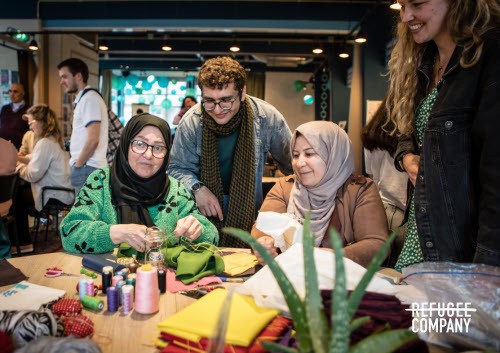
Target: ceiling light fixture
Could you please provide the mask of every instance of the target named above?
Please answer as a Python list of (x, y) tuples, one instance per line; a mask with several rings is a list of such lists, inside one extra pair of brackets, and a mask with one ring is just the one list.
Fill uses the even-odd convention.
[(399, 10), (401, 9), (401, 5), (400, 4), (396, 2), (396, 3), (391, 4), (390, 7), (391, 9), (395, 10)]
[(164, 51), (171, 51), (172, 49), (172, 48), (169, 44), (165, 42), (165, 43), (162, 44), (162, 48), (160, 48)]
[(345, 59), (349, 57), (349, 53), (348, 52), (345, 43), (341, 48), (339, 55), (340, 58)]
[(33, 39), (30, 43), (28, 47), (29, 49), (33, 51), (37, 51), (39, 48), (38, 43)]
[(236, 40), (233, 40), (233, 41), (229, 49), (232, 52), (239, 52), (241, 50)]
[(316, 45), (313, 49), (312, 52), (315, 54), (322, 54), (323, 52), (323, 50), (321, 46), (320, 45)]
[(109, 50), (109, 47), (106, 41), (105, 41), (101, 42), (101, 43), (98, 48), (100, 49), (98, 50), (105, 51)]
[(355, 42), (360, 43), (365, 43), (367, 41), (366, 34), (364, 31), (359, 31), (354, 40)]

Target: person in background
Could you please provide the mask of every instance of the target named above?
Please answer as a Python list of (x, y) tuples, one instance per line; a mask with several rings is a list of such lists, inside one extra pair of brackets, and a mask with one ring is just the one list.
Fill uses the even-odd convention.
[(180, 112), (176, 115), (173, 121), (173, 125), (178, 125), (180, 122), (184, 114), (192, 107), (197, 104), (196, 98), (192, 96), (186, 96), (183, 100)]
[(165, 228), (167, 233), (182, 236), (189, 242), (208, 242), (218, 244), (218, 234), (216, 229), (198, 210), (190, 194), (180, 182), (166, 174), (171, 147), (171, 133), (168, 124), (162, 119), (147, 113), (135, 116), (127, 123), (122, 133), (119, 146), (111, 167), (105, 167), (93, 172), (79, 194), (72, 209), (62, 222), (60, 228), (63, 247), (69, 252), (92, 253), (111, 252), (116, 247), (123, 243), (119, 250), (127, 253), (145, 251), (146, 228), (154, 225)]
[(390, 120), (394, 126), (393, 133), (400, 136), (395, 158), (396, 168), (407, 173), (411, 182), (407, 213), (408, 219), (406, 240), (396, 265), (396, 270), (421, 261), (443, 261), (472, 262), (500, 266), (500, 140), (497, 135), (500, 130), (500, 67), (497, 62), (500, 55), (500, 3), (496, 0), (436, 0), (420, 1), (401, 0), (400, 21), (397, 28), (399, 39), (392, 52), (389, 64), (390, 82), (386, 106)]
[(364, 148), (366, 173), (373, 179), (379, 191), (384, 207), (388, 222), (389, 232), (397, 231), (398, 234), (392, 245), (390, 257), (387, 263), (389, 267), (393, 267), (402, 248), (405, 236), (405, 228), (398, 229), (403, 223), (406, 205), (408, 176), (404, 173), (399, 172), (394, 166), (394, 154), (396, 150), (398, 142), (398, 137), (387, 133), (395, 127), (387, 126), (384, 130), (383, 126), (387, 118), (386, 100), (384, 99), (372, 118), (362, 129), (361, 138)]
[(33, 152), (33, 149), (37, 141), (35, 140), (33, 131), (29, 130), (24, 135), (22, 141), (21, 147), (19, 148), (18, 157), (20, 163), (24, 163), (25, 164), (29, 163), (31, 156)]
[[(14, 145), (10, 142), (0, 137), (0, 159), (3, 163), (0, 163), (0, 175), (11, 175), (16, 173), (17, 155), (17, 151)], [(0, 259), (11, 258), (11, 245), (10, 240), (5, 229), (2, 218), (8, 214), (12, 203), (12, 199), (7, 201), (0, 203)]]
[[(309, 210), (311, 210), (311, 230), (315, 235), (315, 246), (331, 248), (329, 229), (332, 227), (338, 231), (344, 246), (345, 256), (361, 265), (366, 267), (384, 243), (388, 236), (387, 223), (383, 205), (375, 183), (366, 177), (353, 175), (354, 167), (352, 144), (346, 132), (333, 122), (319, 121), (312, 121), (299, 126), (292, 135), (291, 150), (294, 174), (280, 179), (268, 194), (259, 212), (267, 212), (288, 213), (294, 215), (299, 221), (303, 222)], [(255, 224), (250, 233), (276, 257), (277, 253), (273, 238), (257, 229)], [(262, 259), (258, 256), (261, 263)]]
[(71, 182), (77, 194), (86, 181), (88, 176), (95, 170), (102, 167), (107, 166), (106, 154), (108, 145), (108, 115), (107, 108), (104, 101), (98, 92), (94, 91), (87, 83), (89, 76), (89, 71), (87, 66), (82, 60), (75, 58), (70, 58), (60, 63), (57, 67), (59, 71), (60, 83), (67, 93), (72, 93), (76, 94), (74, 105), (70, 150)]
[[(198, 79), (198, 83), (202, 93), (203, 101), (188, 111), (177, 129), (169, 169), (169, 174), (183, 183), (187, 189), (191, 191), (202, 214), (209, 218), (219, 230), (224, 226), (230, 226), (250, 231), (263, 198), (262, 179), (267, 152), (271, 152), (272, 157), (280, 169), (288, 175), (291, 171), (289, 149), (291, 133), (283, 116), (271, 104), (246, 94), (246, 70), (234, 59), (227, 57), (219, 57), (208, 60), (202, 65)], [(226, 234), (221, 234), (221, 246), (247, 247), (246, 243)]]
[(11, 103), (3, 106), (0, 112), (0, 137), (12, 142), (17, 149), (20, 148), (23, 136), (29, 128), (26, 122), (21, 118), (28, 108), (24, 98), (25, 92), (23, 84), (18, 83), (14, 83), (10, 85), (9, 96)]

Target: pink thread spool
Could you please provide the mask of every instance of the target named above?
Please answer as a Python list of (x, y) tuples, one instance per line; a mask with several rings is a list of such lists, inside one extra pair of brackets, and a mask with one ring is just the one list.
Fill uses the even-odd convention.
[(137, 275), (135, 293), (135, 311), (142, 314), (151, 314), (159, 311), (159, 291), (158, 282), (157, 269), (148, 264), (137, 269)]

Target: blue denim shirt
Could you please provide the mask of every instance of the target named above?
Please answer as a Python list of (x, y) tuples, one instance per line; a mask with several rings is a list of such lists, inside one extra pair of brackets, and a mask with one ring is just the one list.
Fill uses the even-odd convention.
[[(286, 175), (292, 174), (290, 150), (291, 132), (283, 116), (270, 104), (262, 100), (247, 95), (250, 101), (253, 113), (253, 127), (255, 162), (255, 212), (259, 210), (263, 201), (262, 178), (268, 151), (270, 152), (279, 169)], [(189, 191), (195, 183), (199, 182), (202, 136), (202, 116), (201, 103), (198, 103), (184, 115), (176, 131), (173, 147), (171, 153), (168, 174), (182, 182)]]

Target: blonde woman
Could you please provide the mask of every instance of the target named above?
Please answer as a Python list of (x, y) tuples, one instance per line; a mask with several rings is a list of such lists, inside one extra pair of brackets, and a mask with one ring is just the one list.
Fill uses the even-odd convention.
[(398, 28), (398, 40), (389, 63), (391, 82), (386, 106), (391, 120), (397, 126), (392, 133), (397, 133), (400, 137), (395, 157), (396, 168), (407, 173), (410, 179), (411, 194), (407, 206), (408, 231), (402, 252), (396, 264), (397, 270), (420, 261), (442, 261), (477, 262), (500, 266), (500, 139), (497, 135), (500, 128), (500, 33), (498, 29), (500, 22), (500, 6), (498, 0), (401, 0), (400, 21)]
[[(23, 118), (28, 121), (30, 128), (34, 134), (34, 138), (38, 140), (35, 146), (29, 163), (21, 166), (19, 173), (21, 178), (31, 183), (31, 186), (35, 207), (39, 211), (43, 208), (42, 199), (42, 187), (47, 186), (62, 187), (72, 189), (70, 178), (70, 171), (68, 155), (63, 146), (62, 136), (54, 113), (46, 104), (40, 104), (29, 108)], [(68, 192), (51, 190), (45, 193), (44, 203), (59, 203), (70, 204), (73, 200), (73, 194)]]

